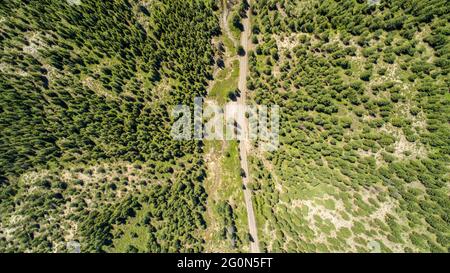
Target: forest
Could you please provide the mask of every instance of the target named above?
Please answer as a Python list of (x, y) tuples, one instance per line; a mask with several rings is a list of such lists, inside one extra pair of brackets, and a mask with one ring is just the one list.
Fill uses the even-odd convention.
[(282, 108), (280, 141), (282, 146), (274, 153), (254, 153), (252, 160), (254, 181), (252, 187), (257, 208), (259, 231), (264, 250), (270, 252), (370, 252), (373, 245), (377, 244), (382, 252), (448, 252), (450, 248), (449, 154), (450, 140), (450, 98), (449, 94), (450, 80), (449, 6), (447, 1), (435, 0), (430, 1), (414, 0), (380, 1), (376, 5), (362, 0), (290, 1), (260, 0), (252, 5), (252, 41), (255, 49), (250, 54), (251, 75), (248, 84), (254, 103), (267, 105), (276, 104)]
[[(382, 252), (450, 252), (450, 246), (450, 122), (450, 6), (447, 0), (113, 0), (2, 0), (0, 7), (0, 252), (72, 252), (71, 245), (79, 244), (82, 252), (166, 253), (171, 252), (248, 252), (251, 239), (244, 200), (239, 142), (177, 141), (171, 137), (172, 107), (181, 104), (193, 106), (195, 96), (224, 103), (236, 98), (242, 58), (248, 56), (247, 100), (254, 104), (280, 107), (280, 148), (273, 152), (260, 151), (258, 141), (253, 141), (249, 153), (249, 180), (261, 252), (372, 252), (375, 245)], [(247, 9), (251, 25), (251, 49), (246, 52), (240, 42)]]
[[(211, 38), (219, 33), (218, 19), (213, 13), (217, 7), (213, 1), (195, 0), (138, 1), (134, 0), (98, 1), (82, 1), (79, 6), (63, 0), (28, 1), (9, 0), (0, 2), (1, 29), (0, 120), (1, 139), (0, 146), (0, 252), (68, 252), (66, 242), (74, 241), (80, 243), (82, 251), (93, 252), (114, 251), (201, 252), (203, 240), (199, 234), (205, 227), (204, 215), (206, 195), (202, 183), (206, 172), (202, 156), (202, 143), (198, 141), (176, 142), (170, 136), (170, 106), (178, 104), (191, 104), (194, 97), (205, 95), (207, 80), (211, 78), (212, 49)], [(114, 241), (130, 235), (119, 228), (145, 211), (148, 219), (139, 223), (146, 237), (143, 245), (134, 245), (132, 240), (123, 251)]]

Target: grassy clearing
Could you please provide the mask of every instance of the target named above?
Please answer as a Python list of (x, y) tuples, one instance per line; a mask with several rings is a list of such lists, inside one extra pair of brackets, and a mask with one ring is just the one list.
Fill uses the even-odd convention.
[(147, 252), (147, 243), (149, 239), (149, 235), (148, 228), (143, 223), (146, 216), (150, 209), (148, 205), (144, 203), (143, 208), (136, 212), (136, 217), (132, 218), (124, 225), (116, 225), (114, 231), (117, 234), (124, 234), (121, 236), (113, 236), (117, 238), (113, 240), (113, 246), (106, 251), (108, 252), (117, 253), (121, 253), (130, 252), (131, 247), (135, 247), (138, 252)]
[(229, 99), (229, 93), (236, 90), (238, 84), (239, 70), (239, 61), (235, 59), (232, 63), (231, 68), (227, 68), (221, 71), (218, 76), (217, 80), (212, 89), (209, 96), (217, 101), (221, 105), (226, 103)]
[(234, 56), (236, 53), (236, 46), (232, 40), (231, 38), (226, 35), (222, 35), (221, 38), (221, 39), (223, 42), (226, 49), (230, 56)]
[(241, 35), (241, 30), (233, 25), (232, 21), (232, 17), (231, 15), (228, 19), (229, 27), (230, 25), (230, 30), (231, 34), (236, 41), (240, 41)]
[[(234, 252), (247, 251), (247, 220), (244, 199), (242, 189), (242, 181), (240, 175), (240, 166), (238, 145), (236, 141), (229, 142), (215, 141), (207, 141), (205, 144), (205, 150), (208, 157), (208, 178), (205, 183), (205, 188), (208, 194), (208, 207), (206, 215), (206, 219), (208, 227), (204, 235), (207, 240), (206, 252)], [(232, 211), (231, 215), (224, 214), (221, 208), (224, 204), (230, 205)], [(230, 230), (230, 226), (234, 227), (236, 240), (232, 240), (230, 236), (223, 235)], [(228, 223), (230, 218), (232, 222), (231, 225)]]

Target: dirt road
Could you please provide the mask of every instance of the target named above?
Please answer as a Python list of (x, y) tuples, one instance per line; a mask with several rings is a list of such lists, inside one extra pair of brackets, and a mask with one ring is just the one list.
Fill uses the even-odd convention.
[[(252, 238), (250, 245), (250, 251), (253, 253), (258, 253), (260, 252), (256, 221), (253, 207), (251, 190), (248, 187), (250, 175), (248, 166), (247, 155), (250, 145), (248, 137), (248, 122), (244, 114), (241, 114), (241, 120), (237, 122), (241, 125), (243, 138), (240, 142), (239, 149), (240, 150), (241, 166), (245, 173), (243, 178), (244, 190), (244, 195), (248, 219), (249, 231)], [(243, 19), (244, 30), (241, 35), (241, 43), (246, 53), (245, 55), (239, 58), (240, 64), (240, 70), (238, 87), (241, 92), (238, 102), (243, 105), (246, 105), (247, 86), (248, 64), (248, 52), (250, 48), (251, 31), (250, 14), (250, 10), (247, 13), (247, 18)]]

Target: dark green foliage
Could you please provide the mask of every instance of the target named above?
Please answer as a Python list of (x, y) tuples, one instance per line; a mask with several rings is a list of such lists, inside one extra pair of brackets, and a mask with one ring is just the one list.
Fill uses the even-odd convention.
[[(81, 1), (82, 5), (72, 5), (63, 0), (24, 1), (10, 0), (0, 2), (0, 15), (3, 20), (0, 29), (0, 43), (2, 70), (0, 77), (0, 131), (0, 195), (2, 199), (0, 207), (2, 226), (6, 228), (14, 214), (25, 218), (18, 223), (13, 241), (0, 243), (0, 251), (64, 251), (57, 243), (63, 243), (66, 230), (61, 226), (65, 216), (71, 219), (80, 226), (75, 235), (85, 251), (99, 252), (113, 240), (112, 225), (123, 225), (138, 209), (136, 198), (152, 187), (150, 183), (166, 184), (160, 192), (149, 199), (161, 213), (158, 217), (168, 221), (159, 225), (168, 227), (153, 235), (149, 248), (164, 251), (201, 251), (201, 239), (192, 235), (198, 229), (204, 228), (203, 212), (204, 206), (202, 143), (196, 141), (176, 142), (170, 135), (172, 105), (183, 104), (192, 105), (193, 98), (205, 94), (207, 81), (211, 76), (212, 53), (211, 38), (219, 33), (218, 19), (213, 13), (214, 2), (201, 0), (166, 0), (146, 2), (134, 0), (102, 1)], [(48, 169), (52, 172), (80, 165), (91, 165), (110, 161), (135, 162), (152, 162), (154, 171), (149, 180), (143, 182), (139, 191), (119, 198), (115, 193), (131, 186), (129, 180), (97, 181), (105, 192), (98, 191), (87, 199), (99, 204), (87, 205), (85, 195), (74, 201), (70, 198), (79, 195), (79, 187), (86, 186), (82, 180), (59, 183), (57, 176), (39, 183), (40, 191), (27, 193), (25, 189), (31, 181), (18, 182), (21, 175), (36, 170)], [(68, 216), (63, 215), (64, 205), (73, 207)], [(181, 167), (191, 166), (182, 176), (179, 171)], [(106, 170), (99, 170), (99, 176), (107, 176)], [(21, 199), (21, 206), (15, 205), (15, 198)]]
[(107, 207), (104, 210), (91, 212), (81, 224), (80, 227), (80, 233), (85, 239), (81, 250), (84, 252), (103, 252), (103, 247), (111, 245), (113, 237), (111, 233), (114, 224), (124, 224), (128, 218), (134, 217), (137, 209), (141, 208), (141, 204), (134, 198), (129, 198), (111, 207)]

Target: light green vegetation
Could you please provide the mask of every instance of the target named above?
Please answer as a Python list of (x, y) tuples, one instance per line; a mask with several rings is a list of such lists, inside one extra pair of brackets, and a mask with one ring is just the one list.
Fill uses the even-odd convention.
[(233, 41), (228, 35), (224, 34), (223, 33), (220, 37), (221, 41), (223, 41), (223, 43), (226, 49), (228, 55), (232, 56), (235, 55), (236, 50), (236, 46)]
[(130, 219), (123, 225), (118, 225), (114, 226), (114, 230), (113, 237), (114, 237), (112, 247), (105, 249), (109, 252), (118, 253), (134, 252), (138, 253), (143, 253), (148, 252), (148, 248), (147, 243), (150, 239), (150, 234), (148, 230), (148, 224), (151, 220), (151, 210), (149, 205), (145, 204), (143, 207), (136, 212), (136, 216)]
[[(240, 170), (240, 161), (237, 141), (217, 141), (205, 141), (205, 154), (207, 169), (207, 178), (205, 182), (205, 189), (208, 194), (206, 218), (207, 228), (204, 233), (205, 241), (205, 251), (210, 252), (245, 252), (249, 251), (248, 244), (248, 232), (247, 217), (242, 188), (242, 180)], [(233, 42), (227, 31), (223, 29), (223, 35), (219, 37), (218, 44), (222, 44), (224, 47), (220, 55), (224, 62), (225, 67), (219, 69), (212, 83), (212, 87), (208, 96), (208, 100), (213, 100), (222, 105), (230, 101), (230, 94), (237, 89), (239, 73), (239, 61), (236, 55), (236, 47)], [(222, 5), (221, 13), (218, 17), (222, 18), (224, 10)], [(236, 3), (231, 3), (229, 8), (234, 9)]]
[(382, 251), (447, 252), (449, 248), (450, 217), (448, 162), (450, 131), (448, 120), (450, 107), (448, 99), (449, 81), (448, 5), (443, 1), (381, 1), (381, 5), (368, 6), (366, 1), (257, 1), (253, 8), (253, 40), (259, 43), (250, 57), (251, 79), (248, 84), (253, 102), (260, 104), (278, 104), (282, 108), (280, 146), (278, 152), (265, 154), (255, 153), (252, 158), (253, 191), (261, 241), (265, 250), (271, 252), (310, 251), (319, 252), (342, 251), (368, 252), (374, 242), (380, 244)]
[(236, 91), (238, 83), (239, 71), (239, 60), (233, 60), (230, 67), (228, 67), (220, 71), (219, 72), (215, 82), (209, 95), (209, 97), (215, 99), (218, 103), (222, 105), (226, 103), (230, 100), (230, 95)]
[(245, 15), (245, 10), (247, 10), (248, 4), (249, 3), (245, 0), (233, 0), (229, 1), (224, 1), (229, 3), (229, 15), (227, 19), (230, 27), (230, 31), (233, 39), (239, 43), (240, 43), (241, 33), (243, 30), (242, 19)]
[(206, 192), (210, 193), (207, 200), (208, 208), (206, 220), (208, 225), (205, 235), (207, 239), (206, 250), (216, 252), (237, 252), (248, 251), (247, 230), (247, 218), (242, 189), (242, 180), (240, 176), (240, 164), (238, 148), (238, 144), (234, 141), (229, 142), (215, 141), (206, 141), (206, 147), (207, 155), (212, 157), (208, 159), (208, 177), (205, 183)]

